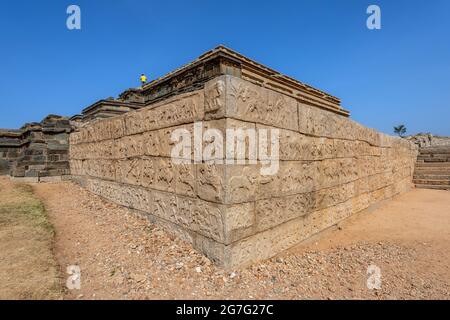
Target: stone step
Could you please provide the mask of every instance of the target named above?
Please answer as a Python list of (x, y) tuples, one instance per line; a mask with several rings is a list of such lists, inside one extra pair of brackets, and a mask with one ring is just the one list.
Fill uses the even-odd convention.
[(414, 184), (423, 185), (443, 185), (450, 186), (450, 180), (437, 180), (419, 179), (414, 179), (413, 182)]
[(420, 153), (419, 151), (418, 157), (428, 158), (437, 157), (441, 157), (446, 158), (450, 157), (450, 153), (437, 152), (431, 153)]
[(420, 167), (416, 166), (414, 172), (414, 173), (421, 174), (429, 174), (446, 175), (450, 174), (450, 168), (436, 167)]
[(428, 185), (416, 184), (415, 186), (416, 188), (429, 189), (447, 190), (450, 190), (450, 186), (442, 185)]
[(417, 188), (422, 188), (446, 190), (450, 190), (450, 146), (437, 147), (432, 147), (420, 148), (415, 167), (413, 181)]
[(428, 154), (421, 154), (419, 153), (417, 157), (419, 159), (423, 159), (440, 158), (449, 158), (450, 156), (450, 154), (440, 154), (438, 155), (434, 153)]
[(436, 158), (434, 157), (441, 158), (448, 158), (450, 157), (450, 153), (426, 153), (424, 154), (420, 153), (419, 152), (418, 157), (429, 158)]
[[(448, 172), (450, 175), (450, 168), (446, 167), (438, 166), (422, 166), (416, 165), (415, 167), (415, 171), (439, 171), (444, 172), (445, 175)], [(439, 174), (441, 174), (440, 172)]]
[(414, 175), (450, 175), (450, 171), (448, 170), (419, 170), (417, 168), (414, 172)]
[(421, 159), (417, 158), (417, 163), (422, 163), (420, 164), (427, 163), (434, 163), (438, 162), (443, 163), (449, 163), (450, 165), (450, 159), (444, 158), (437, 158)]
[(450, 173), (446, 175), (444, 174), (441, 175), (437, 174), (414, 174), (413, 179), (417, 179), (432, 180), (450, 180)]
[[(436, 166), (420, 166), (416, 165), (415, 167), (415, 171), (433, 171), (433, 172), (438, 171), (445, 172), (442, 174), (446, 174), (446, 173), (450, 174), (450, 169), (448, 168)], [(430, 173), (433, 174), (435, 173)], [(437, 173), (440, 174), (442, 173)]]
[(416, 167), (435, 167), (450, 168), (450, 162), (416, 162)]
[[(450, 158), (450, 153), (432, 153), (430, 154), (431, 158), (448, 158), (446, 159)], [(424, 154), (424, 156), (428, 156), (428, 154)]]
[(440, 148), (432, 147), (434, 148), (423, 148), (419, 150), (419, 154), (421, 155), (430, 154), (450, 154), (450, 147)]

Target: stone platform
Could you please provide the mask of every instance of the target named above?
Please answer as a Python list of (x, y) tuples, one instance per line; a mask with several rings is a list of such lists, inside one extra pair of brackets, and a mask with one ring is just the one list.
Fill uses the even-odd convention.
[[(105, 198), (139, 212), (191, 243), (218, 264), (228, 268), (268, 258), (335, 224), (343, 219), (376, 203), (408, 190), (411, 186), (417, 147), (407, 140), (386, 135), (365, 127), (349, 119), (349, 113), (341, 107), (339, 99), (274, 71), (224, 47), (218, 47), (191, 63), (133, 93), (144, 104), (138, 109), (115, 117), (89, 122), (70, 135), (70, 168), (75, 180), (91, 191)], [(225, 136), (227, 129), (235, 129), (278, 132), (279, 156), (276, 174), (268, 175), (262, 173), (265, 158), (259, 154), (252, 164), (249, 151), (242, 157), (235, 153), (226, 155), (216, 152), (212, 161), (189, 162), (184, 156), (174, 157), (173, 150), (177, 144), (171, 137), (178, 128), (194, 135), (199, 123), (203, 129), (216, 129)], [(210, 150), (216, 138), (206, 137), (201, 143), (202, 150)], [(250, 146), (250, 137), (240, 141)], [(189, 149), (188, 156), (195, 155), (196, 150)]]
[(415, 169), (413, 183), (414, 181), (416, 187), (421, 188), (450, 190), (450, 144), (448, 145), (439, 145), (420, 148)]
[(69, 134), (72, 129), (70, 122), (67, 118), (55, 115), (49, 115), (40, 122), (31, 123), (25, 124), (20, 130), (0, 130), (0, 174), (7, 175), (25, 181), (35, 182), (47, 180), (53, 180), (57, 177), (66, 176), (70, 175), (69, 168)]

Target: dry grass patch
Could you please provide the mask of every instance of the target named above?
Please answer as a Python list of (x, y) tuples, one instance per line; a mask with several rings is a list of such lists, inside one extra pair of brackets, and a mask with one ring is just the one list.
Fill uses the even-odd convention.
[(32, 188), (28, 185), (11, 183), (7, 178), (1, 178), (0, 185), (0, 299), (57, 299), (62, 297), (62, 290), (59, 277), (57, 264), (52, 251), (54, 236), (54, 230), (47, 217), (44, 205), (33, 193)]

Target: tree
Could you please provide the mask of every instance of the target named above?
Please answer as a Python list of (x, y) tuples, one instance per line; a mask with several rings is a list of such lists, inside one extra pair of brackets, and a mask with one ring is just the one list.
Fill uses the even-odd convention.
[(403, 137), (406, 132), (406, 127), (402, 124), (401, 124), (397, 126), (394, 126), (394, 132), (400, 136), (401, 137)]

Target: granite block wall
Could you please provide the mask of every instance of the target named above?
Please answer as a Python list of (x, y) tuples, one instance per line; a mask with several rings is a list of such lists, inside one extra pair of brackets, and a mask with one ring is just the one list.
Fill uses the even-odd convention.
[(23, 179), (27, 181), (34, 182), (59, 179), (64, 176), (70, 175), (69, 166), (69, 134), (72, 129), (70, 122), (67, 118), (54, 115), (49, 115), (39, 123), (31, 123), (24, 125), (20, 130), (0, 130), (0, 174), (9, 175), (16, 179)]
[[(119, 116), (89, 123), (70, 134), (70, 166), (72, 176), (89, 190), (105, 198), (138, 211), (194, 245), (218, 264), (228, 268), (271, 257), (351, 215), (383, 200), (410, 189), (417, 147), (409, 141), (379, 133), (335, 113), (311, 106), (290, 96), (234, 76), (224, 75), (209, 80), (202, 89), (174, 96), (136, 111)], [(212, 153), (212, 158), (198, 162), (184, 161), (198, 154), (195, 133), (200, 123), (203, 134), (208, 129), (217, 129), (225, 137), (228, 129), (252, 129), (256, 132), (278, 132), (279, 157), (275, 174), (263, 174), (261, 169), (267, 166), (264, 156), (257, 152), (254, 160), (248, 151), (243, 156), (218, 152)], [(179, 143), (171, 138), (176, 128), (191, 133), (191, 148), (178, 156), (172, 152)], [(217, 137), (206, 136), (202, 139), (200, 149), (204, 152), (217, 142)], [(250, 137), (244, 137), (241, 142), (250, 146)]]

